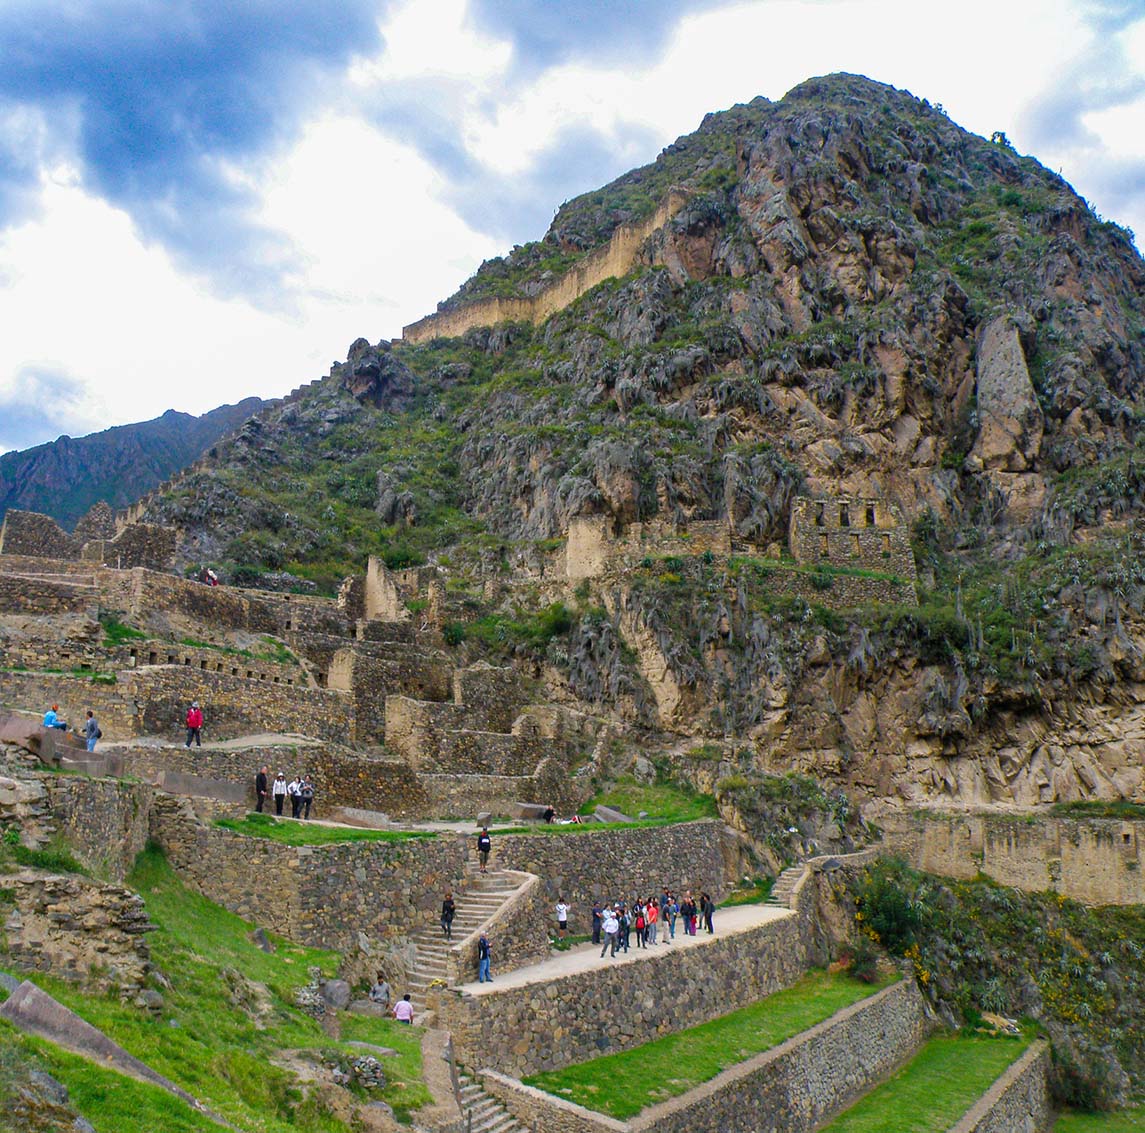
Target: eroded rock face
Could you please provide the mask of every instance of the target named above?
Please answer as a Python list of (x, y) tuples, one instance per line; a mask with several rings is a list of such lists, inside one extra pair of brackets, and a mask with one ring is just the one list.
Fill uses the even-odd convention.
[(401, 409), (413, 392), (413, 376), (405, 365), (396, 358), (389, 343), (384, 341), (372, 347), (366, 339), (358, 339), (350, 347), (346, 363), (337, 369), (346, 388), (360, 402), (367, 402), (379, 408)]
[(1040, 452), (1044, 429), (1044, 421), (1030, 377), (1017, 328), (1007, 316), (989, 322), (981, 332), (978, 349), (977, 387), (978, 435), (969, 459), (974, 467), (990, 471), (1023, 472), (1032, 467)]
[(142, 898), (125, 887), (107, 884), (77, 875), (59, 875), (24, 869), (3, 878), (3, 887), (12, 897), (3, 925), (10, 961), (16, 968), (44, 972), (80, 983), (93, 990), (115, 992), (127, 999), (141, 992), (151, 965), (145, 934), (156, 927), (149, 922)]

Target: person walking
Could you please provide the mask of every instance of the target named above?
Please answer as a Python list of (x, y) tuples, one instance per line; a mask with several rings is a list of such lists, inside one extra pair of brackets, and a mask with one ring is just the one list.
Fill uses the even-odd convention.
[(478, 943), (478, 983), (492, 982), (491, 972), (491, 946), (486, 934), (482, 931)]
[(272, 792), (275, 808), (275, 814), (281, 816), (283, 812), (283, 807), (285, 799), (287, 795), (287, 783), (283, 773), (279, 771), (276, 775), (272, 788)]
[(559, 938), (563, 939), (567, 936), (568, 924), (568, 916), (570, 911), (570, 907), (565, 901), (564, 897), (560, 896), (556, 905), (556, 912)]
[(268, 768), (264, 765), (256, 775), (256, 812), (262, 813), (264, 805), (267, 799), (269, 786), (267, 773)]
[(87, 752), (94, 752), (97, 740), (102, 737), (102, 732), (94, 715), (93, 711), (89, 709), (86, 715), (86, 720), (84, 726), (84, 734), (86, 745)]
[(290, 800), (291, 808), (291, 817), (298, 820), (301, 803), (301, 780), (297, 775), (288, 783), (287, 793)]
[(201, 732), (204, 721), (203, 714), (198, 701), (193, 701), (186, 715), (185, 722), (187, 733), (185, 746), (189, 749), (193, 739), (197, 747), (201, 747)]
[(302, 812), (301, 816), (304, 820), (309, 819), (311, 807), (315, 794), (315, 787), (309, 775), (305, 775), (300, 785), (300, 804)]
[(619, 920), (612, 906), (606, 905), (603, 910), (602, 917), (603, 945), (600, 955), (602, 959), (611, 946), (611, 956), (615, 958), (618, 948), (618, 942)]
[(410, 993), (406, 993), (403, 997), (403, 999), (398, 1001), (394, 1008), (393, 1013), (395, 1018), (398, 1022), (403, 1024), (412, 1025), (413, 1019), (413, 1011)]
[(447, 941), (452, 939), (452, 923), (454, 919), (456, 910), (455, 903), (449, 890), (445, 894), (442, 904), (440, 921), (444, 937)]
[(487, 827), (483, 827), (481, 832), (478, 836), (476, 846), (479, 858), (480, 869), (480, 873), (484, 874), (487, 873), (487, 865), (491, 849), (491, 839)]

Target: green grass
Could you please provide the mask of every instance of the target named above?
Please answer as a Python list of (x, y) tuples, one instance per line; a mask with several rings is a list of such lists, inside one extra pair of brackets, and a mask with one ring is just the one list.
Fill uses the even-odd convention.
[[(705, 1023), (622, 1052), (524, 1079), (528, 1084), (623, 1121), (647, 1107), (691, 1090), (724, 1070), (777, 1045), (887, 985), (866, 985), (845, 975), (813, 970), (795, 985), (750, 1006)], [(649, 1019), (646, 1026), (655, 1027), (656, 1019)]]
[[(144, 896), (150, 917), (160, 928), (149, 937), (154, 963), (172, 985), (161, 990), (166, 1004), (159, 1020), (116, 997), (89, 996), (62, 980), (36, 975), (35, 982), (152, 1067), (242, 1129), (270, 1133), (348, 1133), (347, 1126), (315, 1100), (304, 1096), (291, 1073), (270, 1061), (278, 1051), (350, 1050), (343, 1041), (355, 1039), (397, 1049), (400, 1057), (384, 1060), (388, 1083), (379, 1098), (407, 1112), (430, 1099), (421, 1078), (420, 1028), (402, 1027), (393, 1020), (349, 1017), (344, 1022), (341, 1044), (330, 1039), (319, 1024), (293, 1006), (294, 990), (308, 981), (307, 968), (317, 967), (330, 976), (338, 967), (337, 953), (304, 948), (274, 936), (275, 953), (264, 953), (247, 939), (253, 926), (184, 887), (159, 852), (151, 848), (142, 855), (127, 882)], [(87, 1116), (97, 1128), (129, 1133), (202, 1128), (156, 1118), (141, 1095), (134, 1110), (128, 1093), (102, 1069), (45, 1049), (38, 1053), (60, 1067), (60, 1076)]]
[(725, 908), (766, 902), (770, 895), (776, 879), (771, 877), (755, 878), (749, 884), (738, 887), (726, 896), (718, 907)]
[(1115, 801), (1078, 801), (1056, 804), (1050, 809), (1054, 815), (1077, 818), (1104, 818), (1126, 820), (1145, 820), (1145, 805), (1130, 802), (1123, 800)]
[(953, 1125), (1028, 1046), (1030, 1039), (998, 1039), (956, 1036), (938, 1036), (930, 1040), (907, 1064), (824, 1129), (822, 1133), (942, 1133)]
[(558, 951), (568, 951), (573, 947), (591, 940), (591, 934), (570, 934), (563, 939), (558, 936), (551, 937), (549, 943), (550, 949)]
[(652, 819), (673, 822), (679, 822), (718, 817), (718, 810), (712, 797), (691, 792), (670, 784), (643, 785), (629, 776), (619, 780), (595, 796), (580, 809), (582, 815), (592, 814), (597, 806), (607, 806), (634, 817), (643, 811)]
[(243, 835), (262, 838), (295, 846), (324, 845), (352, 842), (398, 842), (437, 837), (433, 831), (389, 831), (318, 825), (302, 821), (276, 819), (271, 816), (254, 812), (240, 820), (224, 819), (217, 820), (217, 826)]
[(99, 618), (105, 637), (104, 643), (105, 647), (112, 647), (124, 644), (133, 640), (145, 640), (148, 635), (144, 632), (121, 621), (112, 614), (102, 612)]
[(1145, 1108), (1135, 1108), (1111, 1113), (1091, 1114), (1068, 1112), (1061, 1114), (1053, 1127), (1054, 1133), (1142, 1133), (1145, 1129)]

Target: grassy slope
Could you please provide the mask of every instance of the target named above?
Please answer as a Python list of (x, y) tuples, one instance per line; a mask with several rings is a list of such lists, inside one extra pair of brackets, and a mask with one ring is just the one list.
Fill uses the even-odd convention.
[[(791, 988), (771, 996), (751, 1006), (632, 1049), (526, 1079), (529, 1084), (619, 1119), (629, 1118), (652, 1104), (683, 1094), (734, 1065), (783, 1042), (847, 1006), (874, 993), (880, 985), (863, 984), (844, 975), (813, 971)], [(649, 1030), (657, 1020), (648, 1019)]]
[(1054, 1126), (1054, 1133), (1142, 1133), (1145, 1129), (1145, 1109), (1133, 1109), (1115, 1113), (1087, 1114), (1072, 1112), (1061, 1114)]
[(665, 784), (641, 784), (631, 777), (625, 777), (610, 786), (603, 792), (595, 796), (581, 808), (580, 814), (592, 814), (596, 807), (602, 805), (616, 809), (633, 818), (644, 810), (649, 818), (679, 822), (718, 817), (718, 812), (715, 801), (712, 797), (685, 791), (678, 787)]
[(277, 819), (271, 816), (252, 812), (241, 820), (219, 819), (217, 826), (248, 836), (262, 838), (294, 846), (321, 845), (346, 842), (402, 842), (414, 839), (435, 837), (434, 832), (394, 831), (330, 826), (311, 824), (304, 821)]
[(822, 1133), (944, 1133), (963, 1115), (1007, 1067), (1025, 1050), (1029, 1040), (939, 1036), (930, 1040), (909, 1063), (824, 1129)]
[[(265, 954), (247, 940), (251, 925), (184, 888), (159, 853), (146, 852), (128, 882), (144, 896), (152, 920), (161, 927), (150, 938), (154, 963), (171, 982), (161, 1019), (152, 1020), (146, 1012), (116, 999), (86, 996), (62, 981), (36, 976), (35, 981), (131, 1052), (244, 1130), (274, 1133), (303, 1130), (315, 1133), (342, 1133), (347, 1127), (312, 1100), (303, 1100), (290, 1074), (271, 1065), (270, 1059), (278, 1050), (349, 1050), (326, 1036), (319, 1024), (292, 1006), (294, 989), (307, 982), (307, 967), (316, 966), (331, 975), (337, 967), (337, 954), (300, 947), (276, 938), (274, 954)], [(154, 1107), (134, 1085), (108, 1078), (106, 1071), (49, 1049), (45, 1054), (96, 1128), (143, 1133), (166, 1126), (146, 1116)], [(345, 1020), (342, 1039), (369, 1042), (399, 1050), (399, 1057), (384, 1059), (389, 1084), (379, 1097), (397, 1108), (409, 1110), (429, 1101), (421, 1076), (419, 1029), (400, 1028), (394, 1021), (355, 1017)], [(237, 994), (228, 987), (227, 968), (268, 988), (268, 1010), (259, 1023), (242, 1007), (242, 985), (231, 980)], [(138, 1110), (124, 1103), (124, 1094), (138, 1094)]]

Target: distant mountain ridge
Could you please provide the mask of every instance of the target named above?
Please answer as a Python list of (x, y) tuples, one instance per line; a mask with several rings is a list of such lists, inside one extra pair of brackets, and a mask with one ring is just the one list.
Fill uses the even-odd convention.
[(270, 403), (254, 396), (232, 405), (224, 405), (198, 417), (170, 409), (159, 417), (145, 422), (113, 427), (81, 438), (62, 436), (55, 441), (0, 456), (0, 521), (10, 507), (49, 514), (70, 531), (95, 502), (104, 500), (115, 509), (125, 507), (172, 475), (193, 462), (222, 437), (235, 430)]

